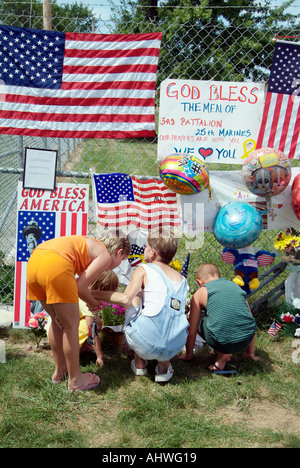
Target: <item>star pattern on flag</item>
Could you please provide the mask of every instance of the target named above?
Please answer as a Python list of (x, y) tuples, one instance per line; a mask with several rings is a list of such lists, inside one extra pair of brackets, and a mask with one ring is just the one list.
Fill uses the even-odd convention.
[(135, 266), (140, 263), (141, 263), (144, 257), (144, 252), (146, 245), (141, 246), (141, 247), (135, 244), (132, 244), (131, 247), (131, 252), (129, 257), (128, 260), (131, 265), (131, 266)]
[(28, 261), (30, 256), (30, 252), (28, 251), (26, 239), (23, 235), (23, 230), (30, 222), (34, 221), (37, 225), (41, 232), (41, 236), (39, 240), (38, 239), (38, 244), (45, 241), (55, 237), (55, 212), (45, 212), (23, 211), (19, 211), (18, 228), (17, 255), (17, 261)]
[(42, 30), (33, 30), (17, 28), (12, 29), (5, 26), (0, 26), (0, 78), (6, 85), (23, 86), (27, 86), (39, 88), (59, 89), (61, 86), (64, 49), (64, 34), (59, 32), (46, 31)]
[(133, 186), (131, 177), (126, 174), (120, 173), (114, 173), (110, 174), (99, 175), (95, 180), (96, 189), (98, 194), (98, 203), (116, 203), (124, 201), (134, 201), (134, 197)]
[(291, 95), (299, 85), (300, 73), (300, 58), (299, 47), (296, 47), (295, 44), (289, 43), (280, 43), (276, 49), (274, 56), (268, 89), (269, 92), (272, 92)]

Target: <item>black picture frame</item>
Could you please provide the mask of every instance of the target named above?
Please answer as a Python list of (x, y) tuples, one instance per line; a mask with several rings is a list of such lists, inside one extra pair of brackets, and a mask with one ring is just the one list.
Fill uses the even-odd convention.
[(26, 147), (25, 150), (23, 179), (23, 188), (32, 189), (40, 189), (52, 191), (55, 189), (56, 183), (56, 173), (58, 154), (58, 150), (52, 150), (36, 148), (30, 148)]

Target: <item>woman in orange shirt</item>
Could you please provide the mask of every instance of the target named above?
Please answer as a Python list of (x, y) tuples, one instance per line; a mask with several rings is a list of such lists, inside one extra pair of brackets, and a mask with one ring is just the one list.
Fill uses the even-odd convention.
[(28, 300), (32, 301), (39, 300), (46, 311), (51, 317), (51, 327), (49, 331), (49, 339), (55, 363), (55, 369), (52, 379), (54, 383), (61, 383), (68, 373), (68, 387), (70, 391), (81, 390), (86, 390), (96, 387), (100, 381), (98, 375), (87, 373), (81, 373), (79, 363), (79, 347), (78, 336), (79, 314), (79, 298), (85, 302), (89, 308), (97, 307), (101, 304), (89, 287), (99, 276), (104, 270), (113, 270), (130, 254), (130, 244), (127, 237), (116, 237), (113, 233), (109, 233), (99, 240), (84, 236), (66, 236), (52, 239), (41, 244), (36, 247), (30, 257), (27, 268)]

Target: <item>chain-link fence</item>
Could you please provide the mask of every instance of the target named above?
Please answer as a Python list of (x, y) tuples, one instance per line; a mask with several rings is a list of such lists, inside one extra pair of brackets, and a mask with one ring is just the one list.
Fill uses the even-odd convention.
[[(230, 81), (243, 81), (252, 80), (266, 83), (274, 49), (274, 38), (281, 35), (290, 36), (295, 40), (300, 36), (300, 26), (295, 26), (295, 19), (300, 8), (292, 10), (292, 15), (287, 22), (281, 22), (277, 11), (275, 21), (267, 20), (271, 10), (256, 9), (254, 15), (250, 7), (230, 7), (222, 1), (223, 8), (203, 8), (199, 10), (200, 6), (147, 9), (147, 15), (143, 10), (145, 2), (134, 5), (141, 11), (141, 16), (134, 14), (131, 8), (127, 23), (124, 8), (121, 17), (114, 13), (105, 22), (100, 17), (85, 23), (69, 10), (65, 17), (58, 17), (55, 9), (51, 27), (66, 31), (106, 33), (148, 32), (158, 30), (164, 32), (160, 56), (157, 86), (157, 117), (159, 106), (159, 85), (164, 78), (207, 79)], [(25, 147), (58, 150), (58, 182), (90, 183), (89, 172), (92, 167), (96, 173), (124, 172), (131, 175), (158, 176), (158, 165), (156, 161), (157, 139), (65, 139), (0, 135), (0, 303), (13, 304), (13, 285), (16, 248), (16, 204), (18, 180), (22, 180)], [(1, 10), (1, 22), (11, 26), (23, 26), (42, 29), (43, 11), (31, 10), (33, 2), (0, 2)], [(222, 247), (218, 243), (212, 234), (206, 234), (203, 248), (192, 252), (189, 269), (188, 280), (191, 287), (195, 287), (195, 272), (199, 264), (204, 261), (218, 262), (223, 276), (233, 278), (233, 268), (220, 261)], [(5, 3), (25, 3), (25, 7), (18, 16), (4, 11)], [(262, 242), (264, 248), (272, 248), (274, 232), (265, 231)], [(89, 233), (93, 233), (94, 225), (93, 205), (91, 202), (89, 214)], [(183, 263), (187, 253), (182, 241), (178, 255)], [(215, 164), (213, 169), (223, 171), (225, 166)], [(96, 4), (91, 1), (87, 6), (92, 11)], [(255, 14), (259, 19), (263, 14), (264, 20), (255, 21)]]

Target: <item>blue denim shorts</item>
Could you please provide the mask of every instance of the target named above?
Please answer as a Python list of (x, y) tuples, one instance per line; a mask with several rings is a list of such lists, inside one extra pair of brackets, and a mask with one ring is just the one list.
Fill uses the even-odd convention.
[(182, 320), (176, 320), (176, 332), (174, 329), (174, 322), (170, 324), (169, 329), (163, 331), (160, 322), (160, 314), (151, 317), (140, 315), (129, 323), (124, 329), (128, 345), (132, 349), (143, 359), (152, 360), (165, 361), (170, 359), (176, 355), (184, 346), (186, 344), (187, 334), (186, 318), (183, 315)]

